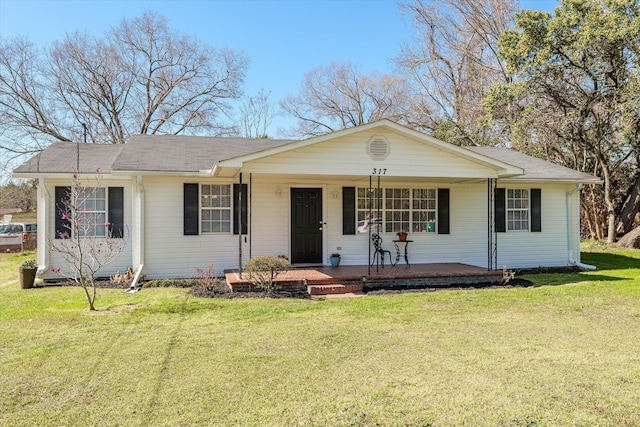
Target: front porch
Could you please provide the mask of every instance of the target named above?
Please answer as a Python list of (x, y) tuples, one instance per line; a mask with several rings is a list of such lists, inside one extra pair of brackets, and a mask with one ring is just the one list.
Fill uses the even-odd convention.
[[(347, 293), (357, 293), (366, 290), (420, 287), (444, 287), (457, 285), (490, 284), (498, 284), (502, 276), (502, 271), (490, 271), (485, 268), (458, 263), (430, 263), (428, 264), (414, 264), (410, 266), (399, 264), (395, 266), (387, 265), (381, 267), (361, 265), (333, 267), (329, 266), (307, 267), (291, 267), (289, 271), (278, 275), (277, 280), (284, 289), (305, 289), (313, 296), (317, 296)], [(237, 271), (227, 271), (225, 274), (227, 283), (232, 291), (246, 291), (252, 289), (252, 285), (244, 273), (241, 278)]]

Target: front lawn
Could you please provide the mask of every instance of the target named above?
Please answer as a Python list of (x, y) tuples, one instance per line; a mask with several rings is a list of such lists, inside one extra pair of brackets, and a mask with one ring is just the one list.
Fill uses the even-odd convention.
[[(0, 286), (0, 425), (173, 426), (177, 425), (322, 426), (586, 426), (627, 426), (640, 425), (640, 252), (594, 248), (582, 261), (602, 267), (598, 271), (566, 274), (545, 274), (525, 276), (537, 286), (526, 288), (441, 291), (374, 296), (345, 300), (253, 299), (201, 299), (190, 296), (187, 289), (153, 288), (131, 295), (112, 289), (99, 289), (96, 312), (89, 312), (81, 288), (67, 287), (21, 290), (16, 282)], [(0, 285), (12, 278), (0, 276)]]

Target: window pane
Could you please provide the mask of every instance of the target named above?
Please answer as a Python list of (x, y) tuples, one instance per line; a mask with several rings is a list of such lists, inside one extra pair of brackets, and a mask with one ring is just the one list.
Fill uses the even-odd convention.
[(507, 189), (507, 229), (511, 231), (525, 231), (529, 229), (529, 191), (526, 189)]
[(201, 213), (202, 233), (212, 233), (229, 232), (231, 229), (231, 185), (225, 184), (201, 184)]

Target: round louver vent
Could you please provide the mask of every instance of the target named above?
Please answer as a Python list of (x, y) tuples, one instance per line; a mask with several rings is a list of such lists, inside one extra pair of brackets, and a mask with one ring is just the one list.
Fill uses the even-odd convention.
[(389, 143), (384, 137), (380, 136), (374, 136), (369, 140), (367, 148), (369, 155), (375, 160), (381, 160), (387, 157), (389, 153)]

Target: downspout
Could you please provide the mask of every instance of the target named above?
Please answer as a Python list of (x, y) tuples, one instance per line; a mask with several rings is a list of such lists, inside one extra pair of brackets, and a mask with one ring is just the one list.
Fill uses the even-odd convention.
[(50, 195), (44, 183), (44, 178), (39, 178), (38, 183), (38, 198), (37, 223), (42, 225), (41, 230), (39, 230), (37, 240), (37, 259), (42, 262), (38, 265), (37, 274), (40, 276), (50, 270), (50, 251), (48, 238), (50, 225), (49, 224), (49, 211)]
[(583, 184), (578, 184), (574, 189), (566, 193), (566, 205), (567, 241), (568, 262), (572, 265), (587, 270), (596, 270), (596, 266), (591, 265), (580, 262), (575, 261), (573, 257), (573, 251), (571, 243), (572, 239), (572, 228), (571, 226), (569, 209), (570, 205), (570, 197), (576, 192), (581, 190)]
[(135, 233), (137, 249), (137, 258), (138, 268), (132, 283), (130, 289), (138, 289), (138, 283), (144, 264), (144, 208), (145, 204), (144, 195), (144, 185), (142, 176), (137, 176), (136, 181), (136, 194), (137, 216), (138, 214), (136, 231)]

